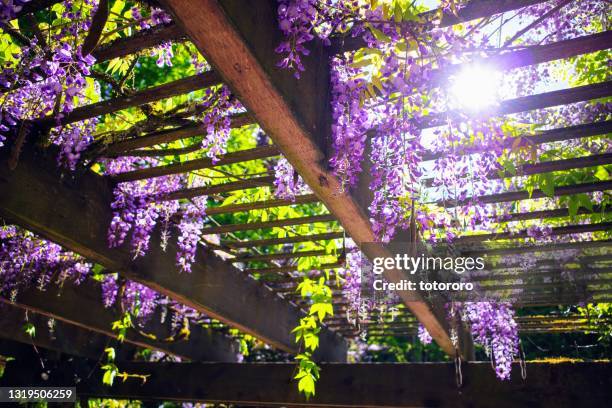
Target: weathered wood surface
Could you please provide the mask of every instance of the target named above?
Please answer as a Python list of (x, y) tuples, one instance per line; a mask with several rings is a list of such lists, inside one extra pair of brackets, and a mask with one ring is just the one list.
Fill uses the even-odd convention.
[[(286, 363), (255, 363), (233, 364), (197, 363), (123, 363), (120, 368), (129, 372), (151, 375), (143, 386), (139, 380), (117, 381), (113, 387), (103, 386), (98, 376), (87, 378), (84, 374), (92, 370), (92, 363), (81, 361), (48, 363), (52, 368), (48, 384), (72, 384), (75, 371), (82, 380), (75, 386), (80, 397), (104, 397), (122, 399), (133, 399), (219, 403), (229, 403), (252, 406), (357, 407), (513, 407), (607, 407), (612, 386), (612, 364), (605, 362), (590, 362), (526, 363), (527, 378), (523, 381), (518, 363), (513, 363), (511, 381), (499, 381), (489, 362), (462, 364), (463, 385), (458, 389), (454, 363), (433, 363), (323, 364), (315, 396), (307, 400), (299, 394), (294, 379), (296, 365)], [(7, 363), (4, 378), (0, 379), (0, 385), (38, 385), (42, 382), (38, 368), (21, 367), (18, 360)]]
[[(159, 234), (154, 232), (150, 250), (147, 255), (134, 261), (126, 245), (121, 248), (108, 249), (106, 234), (112, 216), (110, 205), (112, 198), (111, 186), (107, 180), (93, 174), (85, 174), (72, 181), (69, 176), (60, 174), (56, 162), (54, 149), (47, 149), (46, 153), (38, 153), (33, 149), (27, 148), (22, 154), (16, 170), (10, 171), (7, 164), (7, 148), (0, 152), (0, 216), (8, 221), (24, 227), (128, 278), (144, 284), (174, 299), (221, 321), (259, 338), (273, 346), (291, 352), (297, 351), (291, 331), (298, 323), (301, 311), (252, 279), (247, 279), (244, 273), (227, 264), (210, 250), (199, 247), (192, 273), (179, 274), (175, 259), (176, 245), (171, 241), (165, 253), (159, 246)], [(321, 341), (321, 358), (333, 361), (344, 358), (345, 344), (339, 336), (324, 329)]]
[[(116, 361), (130, 360), (134, 358), (136, 351), (135, 347), (127, 343), (121, 344), (104, 335), (55, 319), (51, 329), (49, 317), (34, 312), (28, 311), (11, 304), (0, 304), (0, 338), (60, 352), (66, 354), (97, 360), (104, 354), (104, 349), (110, 346), (115, 347)], [(24, 331), (26, 323), (32, 324), (35, 328), (35, 335), (32, 337)]]
[[(100, 288), (92, 282), (85, 282), (80, 285), (75, 285), (66, 281), (62, 287), (50, 284), (44, 292), (34, 288), (20, 291), (14, 303), (17, 307), (47, 316), (95, 333), (102, 334), (110, 339), (116, 339), (117, 333), (112, 331), (112, 324), (121, 318), (120, 310), (104, 308)], [(189, 341), (184, 340), (169, 342), (164, 340), (172, 335), (170, 317), (162, 324), (159, 310), (145, 325), (142, 332), (154, 335), (156, 339), (146, 337), (134, 330), (127, 330), (125, 342), (139, 347), (153, 349), (194, 361), (215, 361), (236, 362), (239, 349), (238, 342), (218, 332), (199, 326), (193, 326), (189, 328), (191, 332)], [(66, 338), (65, 342), (73, 342), (77, 348), (80, 338)], [(11, 304), (8, 299), (0, 297), (0, 303)]]
[[(310, 57), (305, 60), (306, 69), (299, 81), (291, 73), (276, 66), (279, 56), (273, 50), (282, 38), (276, 19), (277, 5), (275, 1), (261, 0), (245, 14), (244, 1), (236, 0), (203, 0), (188, 2), (177, 0), (162, 0), (164, 7), (175, 15), (175, 19), (235, 94), (319, 198), (336, 217), (357, 245), (376, 241), (368, 217), (360, 206), (348, 195), (341, 193), (342, 187), (339, 180), (327, 170), (324, 152), (328, 150), (331, 115), (329, 103), (329, 50), (319, 43), (312, 44)], [(455, 352), (448, 334), (432, 312), (430, 306), (418, 295), (401, 292), (408, 307), (421, 320), (432, 336), (447, 353), (451, 354)], [(373, 257), (390, 255), (382, 246), (372, 246), (366, 256)], [(386, 277), (393, 282), (407, 278), (402, 271), (390, 271)]]

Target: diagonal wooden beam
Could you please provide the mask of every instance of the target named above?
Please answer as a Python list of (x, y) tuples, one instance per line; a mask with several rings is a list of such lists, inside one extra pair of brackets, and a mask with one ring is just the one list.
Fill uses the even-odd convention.
[(278, 227), (301, 225), (336, 221), (333, 215), (329, 214), (320, 215), (301, 217), (259, 222), (236, 224), (229, 224), (221, 225), (205, 228), (202, 232), (203, 235), (212, 234), (228, 233), (231, 232), (253, 230)]
[(116, 40), (102, 45), (98, 47), (92, 52), (92, 56), (96, 58), (96, 63), (101, 63), (116, 58), (124, 57), (159, 45), (167, 41), (177, 42), (185, 39), (184, 33), (173, 23), (163, 25), (155, 26), (149, 29), (140, 31), (129, 37), (120, 38)]
[[(4, 297), (0, 297), (0, 302), (14, 305), (19, 308), (37, 313), (89, 331), (93, 334), (102, 334), (112, 341), (118, 334), (112, 330), (113, 322), (120, 319), (121, 312), (103, 307), (100, 288), (92, 282), (87, 281), (79, 285), (65, 282), (62, 286), (50, 284), (44, 292), (33, 287), (19, 292), (14, 303)], [(131, 329), (127, 331), (125, 342), (134, 346), (152, 349), (193, 361), (217, 361), (236, 362), (239, 346), (237, 341), (218, 332), (198, 326), (191, 326), (189, 340), (169, 342), (164, 340), (172, 335), (170, 318), (164, 324), (160, 323), (160, 314), (156, 313), (142, 331), (154, 335), (157, 339), (146, 337)], [(67, 339), (75, 342), (79, 339)], [(103, 347), (97, 351), (103, 353)]]
[[(50, 324), (50, 317), (26, 310), (12, 304), (1, 304), (0, 309), (0, 338), (60, 352), (67, 354), (98, 360), (104, 353), (104, 349), (110, 346), (114, 346), (117, 361), (133, 360), (138, 349), (132, 345), (125, 342), (120, 345), (110, 337), (55, 319), (51, 329)], [(27, 322), (35, 327), (35, 332), (33, 337), (25, 332), (24, 327)]]
[(226, 154), (220, 157), (218, 161), (214, 162), (211, 158), (201, 158), (178, 163), (161, 166), (145, 168), (118, 174), (112, 178), (117, 182), (133, 181), (174, 174), (177, 174), (225, 165), (278, 156), (280, 151), (274, 146), (264, 146), (251, 149), (232, 152)]
[(180, 79), (164, 84), (138, 91), (130, 95), (120, 96), (107, 100), (79, 107), (66, 114), (58, 121), (53, 117), (47, 117), (36, 122), (42, 127), (51, 127), (57, 124), (64, 125), (99, 116), (115, 112), (132, 107), (140, 106), (151, 102), (187, 93), (216, 85), (220, 83), (220, 78), (216, 72), (207, 72)]
[[(162, 4), (174, 15), (177, 22), (224, 80), (314, 192), (341, 223), (347, 232), (358, 245), (377, 240), (373, 232), (367, 215), (349, 195), (344, 194), (340, 181), (328, 171), (324, 154), (331, 118), (331, 110), (329, 104), (329, 54), (322, 44), (316, 44), (311, 47), (311, 57), (305, 61), (306, 69), (300, 80), (296, 80), (290, 72), (283, 71), (275, 66), (280, 56), (273, 51), (282, 38), (276, 16), (277, 5), (275, 1), (260, 1), (246, 13), (243, 0), (201, 0), (188, 2), (177, 0), (162, 0)], [(418, 293), (399, 292), (407, 305), (425, 326), (432, 336), (447, 353), (453, 355), (455, 350), (448, 334), (429, 306)], [(366, 254), (369, 258), (390, 256), (389, 252), (380, 245), (367, 245)], [(403, 272), (396, 270), (387, 272), (386, 278), (393, 283), (408, 278)]]
[[(0, 150), (0, 216), (9, 222), (22, 226), (125, 277), (143, 284), (165, 295), (242, 331), (254, 335), (272, 346), (294, 353), (297, 349), (291, 330), (297, 325), (302, 314), (299, 310), (238, 270), (225, 262), (212, 251), (199, 247), (192, 273), (179, 274), (175, 258), (176, 246), (172, 241), (165, 252), (161, 250), (158, 232), (153, 234), (150, 251), (145, 256), (135, 261), (126, 246), (110, 249), (107, 243), (107, 230), (112, 218), (110, 204), (113, 198), (112, 187), (108, 180), (92, 173), (87, 173), (74, 180), (61, 174), (55, 159), (58, 150), (49, 147), (43, 154), (28, 146), (23, 150), (16, 171), (9, 170), (7, 163), (8, 149)], [(346, 349), (343, 339), (328, 331), (322, 331), (322, 359), (340, 360)]]

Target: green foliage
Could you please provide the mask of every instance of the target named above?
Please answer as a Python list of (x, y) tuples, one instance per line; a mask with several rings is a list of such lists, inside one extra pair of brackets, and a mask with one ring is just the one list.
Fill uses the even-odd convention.
[(31, 323), (26, 323), (23, 328), (24, 332), (30, 336), (32, 338), (34, 338), (36, 333), (36, 329), (35, 326)]
[(326, 317), (333, 315), (332, 294), (331, 290), (327, 285), (324, 275), (316, 281), (305, 277), (295, 290), (300, 294), (302, 298), (311, 300), (311, 304), (308, 315), (300, 319), (300, 324), (291, 332), (295, 334), (295, 341), (302, 345), (304, 351), (296, 356), (298, 363), (298, 372), (294, 378), (298, 380), (298, 388), (308, 399), (315, 394), (315, 386), (320, 374), (320, 369), (312, 359), (313, 354), (319, 346), (319, 334), (321, 330), (321, 325)]
[(112, 330), (117, 332), (117, 338), (120, 342), (124, 341), (128, 330), (133, 327), (131, 315), (129, 312), (125, 312), (120, 319), (112, 323)]

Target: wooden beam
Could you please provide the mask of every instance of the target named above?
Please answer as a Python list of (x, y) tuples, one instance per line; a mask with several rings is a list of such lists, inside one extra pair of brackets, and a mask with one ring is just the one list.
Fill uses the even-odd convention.
[(111, 42), (102, 45), (98, 47), (92, 52), (92, 56), (96, 59), (96, 63), (101, 63), (115, 58), (119, 58), (134, 54), (170, 41), (175, 43), (186, 39), (185, 35), (178, 26), (173, 23), (160, 25), (144, 30), (138, 32), (129, 37), (120, 38)]
[(280, 154), (278, 150), (275, 146), (264, 146), (251, 149), (232, 152), (226, 154), (220, 157), (215, 163), (212, 159), (207, 157), (168, 165), (140, 169), (118, 174), (112, 178), (117, 182), (133, 181), (174, 174), (177, 174), (199, 170), (211, 168), (218, 166), (226, 165), (278, 156)]
[(284, 253), (258, 254), (250, 254), (240, 255), (230, 260), (232, 263), (236, 263), (241, 262), (245, 263), (248, 262), (265, 261), (285, 259), (291, 259), (308, 257), (323, 256), (327, 255), (327, 252), (324, 250), (313, 250), (309, 251), (297, 252)]
[(212, 234), (217, 234), (241, 231), (254, 230), (278, 227), (330, 222), (336, 221), (333, 215), (329, 214), (319, 215), (285, 219), (268, 221), (237, 224), (228, 224), (205, 228), (202, 232), (203, 235)]
[[(497, 105), (486, 109), (481, 112), (468, 115), (472, 117), (491, 117), (511, 114), (580, 102), (595, 99), (612, 96), (612, 81), (597, 83), (522, 97), (502, 101)], [(449, 118), (454, 119), (461, 120), (465, 113), (458, 110), (456, 111), (434, 113), (423, 118), (419, 125), (422, 129), (435, 127), (445, 125)]]
[[(296, 80), (291, 73), (276, 67), (279, 56), (273, 51), (282, 38), (277, 21), (277, 5), (275, 1), (262, 1), (245, 13), (244, 2), (239, 0), (202, 0), (191, 2), (176, 0), (162, 0), (164, 4), (194, 43), (258, 122), (313, 191), (336, 217), (357, 245), (377, 241), (367, 215), (349, 195), (343, 193), (341, 182), (327, 169), (324, 151), (329, 140), (327, 136), (331, 128), (331, 110), (329, 104), (329, 52), (321, 43), (311, 45), (311, 57), (305, 60), (306, 68), (300, 80)], [(453, 355), (455, 350), (448, 334), (429, 306), (419, 294), (400, 292), (406, 304), (422, 322), (432, 336), (447, 353)], [(382, 245), (368, 245), (366, 256), (371, 258), (391, 255)], [(408, 277), (401, 270), (387, 272), (386, 278), (393, 283)]]
[[(602, 121), (542, 131), (535, 134), (527, 134), (516, 137), (508, 137), (503, 140), (503, 145), (505, 149), (510, 149), (514, 144), (517, 147), (527, 147), (536, 146), (542, 144), (601, 135), (612, 132), (612, 121)], [(450, 154), (461, 156), (481, 152), (485, 146), (478, 144), (474, 145), (453, 147), (452, 151), (438, 152), (433, 152), (429, 151), (424, 154), (422, 159), (425, 161), (438, 159)]]
[[(453, 243), (459, 244), (479, 242), (489, 241), (506, 240), (520, 239), (529, 237), (528, 230), (523, 230), (519, 231), (509, 231), (505, 232), (484, 234), (466, 235), (455, 238)], [(602, 223), (583, 224), (558, 227), (553, 227), (550, 234), (555, 236), (599, 231), (612, 230), (612, 222), (600, 222)]]
[[(435, 9), (421, 13), (419, 16), (424, 21), (428, 21), (437, 20), (442, 11), (442, 17), (439, 21), (439, 27), (448, 27), (453, 25), (510, 11), (536, 4), (544, 2), (546, 0), (472, 0), (459, 8), (456, 14), (451, 10), (443, 10)], [(332, 46), (335, 53), (353, 51), (366, 46), (361, 37), (352, 37), (350, 31), (346, 36), (333, 39)]]
[(294, 200), (286, 199), (271, 199), (254, 202), (235, 204), (223, 206), (207, 208), (206, 212), (209, 216), (232, 213), (242, 212), (246, 212), (255, 210), (271, 208), (304, 204), (312, 204), (320, 201), (318, 197), (314, 194), (306, 194), (304, 195), (296, 196)]
[(559, 251), (560, 250), (575, 249), (603, 248), (612, 246), (612, 239), (608, 239), (604, 240), (586, 241), (563, 243), (557, 243), (527, 246), (494, 248), (471, 249), (461, 252), (466, 255), (485, 255), (489, 256), (498, 255), (507, 255), (523, 253)]
[[(60, 352), (66, 354), (97, 360), (104, 354), (104, 349), (110, 346), (115, 347), (116, 361), (122, 361), (134, 359), (136, 352), (136, 348), (130, 344), (114, 342), (110, 337), (84, 329), (75, 325), (68, 324), (60, 320), (54, 319), (52, 327), (50, 325), (50, 318), (37, 313), (25, 310), (11, 304), (0, 304), (0, 338)], [(35, 327), (35, 333), (33, 337), (26, 333), (24, 327), (28, 323)]]
[(519, 362), (512, 364), (510, 381), (499, 381), (489, 362), (463, 363), (461, 367), (463, 382), (459, 390), (456, 381), (456, 370), (453, 363), (435, 363), (321, 364), (321, 377), (317, 384), (316, 395), (307, 400), (300, 395), (294, 382), (296, 365), (292, 363), (192, 363), (122, 363), (121, 369), (131, 373), (140, 373), (149, 375), (144, 385), (140, 380), (116, 381), (112, 387), (104, 386), (98, 376), (85, 375), (98, 370), (94, 362), (80, 361), (76, 364), (63, 361), (47, 363), (52, 367), (49, 380), (43, 381), (35, 364), (23, 364), (18, 359), (7, 363), (4, 376), (0, 381), (1, 386), (72, 385), (75, 375), (82, 380), (76, 386), (78, 396), (117, 399), (202, 402), (253, 406), (360, 407), (414, 407), (418, 406), (457, 407), (497, 407), (501, 408), (523, 406), (552, 407), (566, 407), (578, 404), (585, 407), (604, 407), (609, 401), (609, 391), (612, 386), (612, 365), (608, 362), (579, 362), (563, 361), (551, 363), (526, 362), (527, 378), (523, 381)]
[[(150, 252), (135, 262), (127, 246), (110, 249), (107, 243), (107, 232), (112, 216), (110, 204), (113, 199), (112, 187), (105, 178), (87, 172), (75, 180), (63, 176), (56, 162), (57, 149), (47, 148), (43, 154), (29, 147), (22, 151), (18, 167), (13, 171), (9, 170), (7, 162), (9, 148), (0, 150), (0, 216), (9, 222), (19, 225), (130, 279), (141, 283), (201, 312), (252, 335), (275, 347), (291, 352), (298, 351), (291, 330), (297, 325), (302, 314), (298, 309), (224, 261), (206, 248), (199, 247), (192, 273), (179, 274), (175, 259), (176, 245), (170, 241), (166, 253), (160, 249), (159, 233), (153, 232)], [(321, 336), (321, 358), (336, 362), (346, 351), (343, 339), (328, 331), (322, 331)], [(227, 301), (230, 293), (233, 301)]]
[(220, 83), (220, 78), (217, 73), (209, 71), (204, 73), (176, 80), (172, 82), (144, 89), (125, 96), (120, 96), (107, 100), (92, 104), (79, 107), (64, 115), (59, 122), (53, 117), (47, 117), (38, 121), (37, 124), (42, 127), (52, 127), (58, 125), (64, 125), (130, 108), (143, 105), (152, 102), (206, 88), (216, 85)]
[[(570, 212), (568, 208), (558, 208), (556, 209), (532, 211), (517, 213), (504, 214), (494, 218), (495, 222), (508, 222), (536, 219), (570, 217)], [(608, 207), (603, 208), (600, 206), (593, 206), (592, 210), (582, 207), (579, 208), (576, 215), (593, 214), (604, 214), (612, 211), (612, 208)]]
[(24, 2), (20, 11), (16, 13), (17, 17), (18, 18), (28, 14), (43, 10), (55, 4), (60, 2), (62, 0), (29, 0), (31, 1)]
[[(113, 323), (121, 318), (120, 311), (103, 307), (100, 287), (92, 282), (85, 282), (80, 285), (76, 285), (66, 282), (61, 286), (49, 284), (44, 292), (34, 288), (20, 291), (14, 304), (5, 297), (0, 297), (0, 302), (14, 305), (22, 309), (31, 311), (95, 333), (101, 334), (110, 339), (116, 339), (117, 333), (112, 330)], [(189, 341), (168, 342), (163, 340), (172, 335), (171, 322), (169, 318), (162, 324), (160, 314), (156, 313), (144, 327), (143, 332), (155, 335), (158, 339), (153, 339), (143, 336), (134, 330), (128, 330), (126, 335), (125, 342), (138, 347), (152, 349), (193, 361), (217, 361), (236, 362), (239, 346), (237, 341), (218, 332), (198, 326), (191, 326)], [(68, 341), (78, 341), (78, 339), (64, 339)], [(98, 351), (103, 353), (103, 348)]]
[[(486, 176), (488, 180), (496, 180), (506, 178), (518, 177), (545, 173), (607, 165), (612, 163), (612, 153), (605, 153), (603, 154), (593, 155), (582, 157), (549, 161), (536, 163), (530, 163), (517, 166), (514, 174), (503, 170), (493, 171), (489, 172)], [(433, 178), (422, 179), (424, 186), (431, 187), (435, 184)]]
[(307, 242), (314, 242), (344, 238), (344, 232), (340, 231), (339, 232), (321, 233), (323, 234), (304, 235), (290, 236), (282, 238), (276, 238), (256, 240), (238, 241), (222, 241), (222, 245), (228, 247), (237, 249), (240, 248), (249, 248), (269, 246), (287, 244)]
[[(437, 204), (444, 207), (449, 208), (467, 204), (473, 201), (485, 204), (492, 204), (499, 203), (532, 199), (536, 199), (548, 197), (541, 189), (535, 189), (531, 194), (525, 190), (506, 192), (475, 197), (470, 197), (457, 201), (452, 200), (440, 201)], [(566, 186), (555, 187), (554, 192), (555, 197), (599, 191), (606, 191), (612, 189), (612, 181), (600, 181), (594, 182), (578, 184)]]
[(274, 176), (259, 176), (257, 177), (253, 177), (242, 180), (207, 186), (182, 189), (164, 195), (159, 198), (160, 201), (170, 201), (191, 198), (200, 196), (220, 194), (252, 188), (273, 186)]
[[(173, 142), (178, 140), (206, 134), (206, 130), (204, 126), (199, 124), (193, 123), (193, 124), (171, 129), (166, 129), (145, 135), (131, 138), (110, 144), (101, 148), (101, 154), (105, 156), (111, 157), (119, 155), (130, 155), (130, 151), (141, 148), (154, 146), (160, 144)], [(237, 128), (254, 123), (252, 117), (247, 113), (242, 113), (231, 116), (231, 128)]]

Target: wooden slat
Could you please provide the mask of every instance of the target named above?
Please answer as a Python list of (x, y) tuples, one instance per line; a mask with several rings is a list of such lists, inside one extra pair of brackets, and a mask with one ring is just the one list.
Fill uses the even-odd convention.
[[(110, 346), (115, 347), (116, 361), (123, 361), (134, 358), (137, 350), (133, 345), (115, 341), (111, 338), (101, 334), (87, 330), (75, 325), (68, 324), (60, 320), (54, 319), (52, 330), (49, 324), (50, 318), (37, 313), (25, 310), (11, 304), (0, 304), (0, 338), (14, 341), (64, 353), (96, 360), (104, 356), (104, 349)], [(26, 322), (35, 326), (35, 335), (32, 337), (23, 330)]]
[[(481, 112), (468, 115), (472, 117), (489, 117), (505, 115), (569, 104), (611, 96), (612, 96), (612, 81), (599, 83), (586, 85), (582, 86), (543, 93), (502, 101), (497, 105), (486, 109)], [(445, 125), (449, 118), (460, 120), (466, 113), (459, 111), (448, 111), (450, 112), (435, 113), (425, 117), (419, 125), (422, 129), (435, 127)]]
[[(505, 222), (520, 221), (538, 219), (568, 217), (570, 216), (570, 212), (568, 208), (557, 208), (557, 209), (533, 211), (504, 214), (495, 218), (495, 222)], [(603, 214), (612, 211), (611, 207), (603, 208), (600, 206), (593, 206), (592, 210), (581, 207), (578, 210), (576, 215), (593, 214)]]
[[(137, 281), (159, 292), (242, 331), (254, 335), (272, 346), (291, 352), (297, 351), (291, 331), (298, 324), (301, 314), (299, 310), (221, 259), (208, 249), (199, 248), (192, 269), (193, 273), (179, 274), (175, 254), (177, 249), (174, 242), (170, 242), (166, 252), (161, 251), (158, 232), (153, 234), (150, 250), (145, 256), (134, 261), (127, 245), (119, 248), (108, 249), (107, 232), (112, 216), (110, 205), (113, 199), (112, 187), (107, 180), (94, 174), (85, 173), (74, 181), (62, 176), (56, 162), (57, 151), (52, 148), (46, 149), (45, 155), (37, 154), (31, 147), (23, 150), (16, 170), (10, 171), (7, 165), (8, 148), (0, 150), (0, 216), (9, 222), (22, 226), (54, 242), (132, 280)], [(341, 359), (346, 349), (342, 339), (328, 332), (322, 332), (321, 344), (322, 348), (321, 356), (335, 361)], [(229, 293), (233, 301), (228, 302)]]
[[(113, 322), (119, 320), (121, 313), (117, 310), (103, 308), (100, 288), (92, 282), (87, 282), (77, 285), (65, 282), (61, 287), (49, 284), (45, 291), (40, 291), (35, 288), (20, 291), (14, 304), (22, 309), (29, 310), (108, 337), (112, 339), (116, 339), (117, 333), (112, 330)], [(128, 330), (124, 341), (137, 347), (148, 348), (195, 361), (201, 360), (234, 362), (239, 348), (237, 341), (211, 330), (196, 326), (190, 327), (190, 341), (166, 342), (162, 339), (169, 337), (172, 332), (169, 317), (164, 324), (160, 323), (161, 317), (158, 312), (150, 320), (144, 331), (157, 336), (157, 340), (143, 336), (133, 330)], [(0, 296), (0, 302), (11, 304), (9, 299)], [(103, 353), (103, 348), (98, 351)]]
[(124, 57), (162, 44), (170, 41), (175, 43), (186, 38), (185, 34), (173, 23), (155, 26), (149, 29), (140, 31), (129, 37), (120, 38), (112, 42), (101, 45), (92, 52), (92, 56), (96, 59), (96, 63), (101, 63), (116, 58)]
[(498, 255), (507, 255), (523, 253), (525, 254), (533, 252), (546, 252), (570, 249), (604, 248), (612, 246), (612, 240), (597, 240), (593, 241), (586, 241), (563, 243), (559, 243), (536, 245), (529, 246), (511, 247), (480, 249), (470, 249), (462, 252), (467, 255), (478, 255), (480, 254), (489, 256)]
[(308, 194), (304, 195), (296, 196), (294, 200), (284, 199), (273, 199), (247, 203), (235, 204), (209, 208), (205, 212), (210, 216), (224, 214), (242, 212), (279, 207), (302, 204), (312, 204), (320, 201), (315, 194)]
[(227, 153), (214, 163), (211, 158), (207, 158), (196, 159), (179, 163), (135, 170), (129, 172), (121, 173), (112, 178), (117, 182), (133, 181), (168, 175), (177, 174), (219, 166), (243, 162), (271, 157), (279, 155), (278, 147), (272, 146), (264, 146), (251, 149)]
[[(279, 56), (275, 53), (273, 45), (280, 43), (282, 37), (277, 27), (277, 5), (275, 1), (262, 1), (248, 13), (244, 13), (244, 3), (239, 0), (203, 0), (196, 2), (186, 2), (178, 0), (163, 0), (164, 7), (174, 14), (177, 22), (190, 37), (192, 41), (219, 73), (244, 105), (318, 197), (336, 217), (357, 245), (377, 241), (367, 215), (349, 195), (339, 193), (342, 189), (341, 183), (325, 166), (325, 158), (320, 146), (324, 146), (330, 127), (329, 87), (330, 77), (328, 64), (329, 54), (322, 44), (316, 43), (311, 46), (311, 57), (305, 61), (306, 69), (300, 80), (296, 80), (290, 72), (282, 71), (276, 66)], [(423, 323), (431, 335), (446, 352), (452, 355), (455, 351), (449, 336), (428, 305), (419, 294), (401, 292), (406, 304)], [(366, 255), (371, 258), (390, 255), (382, 246), (371, 245)], [(403, 272), (396, 270), (387, 272), (386, 278), (393, 283), (408, 277)]]
[(242, 263), (250, 262), (293, 259), (308, 257), (323, 256), (328, 255), (325, 250), (312, 250), (310, 251), (295, 252), (283, 253), (275, 253), (258, 255), (248, 254), (244, 255), (240, 255), (232, 259), (231, 262), (233, 263), (244, 262)]
[[(471, 197), (458, 201), (450, 200), (444, 201), (440, 201), (436, 204), (449, 208), (467, 204), (473, 201), (485, 204), (490, 204), (543, 198), (548, 197), (541, 189), (535, 189), (531, 194), (525, 190), (506, 192), (475, 197)], [(597, 191), (606, 191), (612, 189), (612, 181), (599, 181), (594, 182), (578, 184), (566, 186), (555, 187), (554, 192), (554, 197), (585, 193), (589, 193)]]
[(308, 242), (313, 242), (336, 239), (343, 238), (344, 236), (344, 232), (340, 231), (338, 232), (333, 232), (320, 234), (291, 236), (280, 238), (274, 238), (257, 240), (239, 241), (222, 241), (222, 245), (232, 248), (250, 248), (286, 244)]
[[(206, 128), (196, 123), (178, 128), (161, 130), (153, 133), (120, 141), (109, 145), (101, 149), (101, 154), (110, 157), (116, 156), (121, 154), (130, 155), (129, 151), (141, 148), (154, 146), (159, 144), (171, 142), (196, 136), (200, 136), (206, 134)], [(242, 113), (231, 116), (231, 128), (237, 128), (254, 123), (252, 117), (246, 113)]]
[(60, 2), (62, 0), (31, 0), (24, 3), (20, 11), (16, 13), (17, 17), (18, 18), (30, 13), (33, 13), (38, 11), (43, 10), (55, 4)]
[[(520, 239), (529, 237), (528, 230), (522, 230), (520, 231), (511, 231), (496, 233), (469, 235), (462, 236), (455, 238), (453, 242), (457, 244), (480, 242), (488, 241)], [(590, 232), (612, 230), (612, 222), (603, 222), (599, 223), (574, 225), (559, 227), (553, 227), (550, 234), (554, 236), (561, 235), (574, 234)]]
[[(512, 173), (502, 170), (496, 171), (492, 171), (486, 176), (488, 180), (493, 180), (539, 174), (560, 171), (561, 171), (607, 165), (612, 163), (612, 153), (607, 153), (603, 154), (582, 157), (558, 160), (520, 165), (516, 167), (516, 172)], [(434, 178), (429, 178), (422, 180), (425, 187), (432, 187), (434, 183)]]
[(164, 195), (159, 198), (160, 201), (170, 201), (191, 198), (200, 196), (220, 194), (252, 188), (272, 186), (274, 181), (274, 176), (259, 176), (237, 181), (201, 187), (188, 188), (175, 191)]
[[(297, 272), (298, 270), (297, 265), (291, 265), (287, 266), (278, 267), (262, 268), (257, 268), (245, 269), (245, 271), (251, 274), (255, 273), (266, 274), (279, 274), (291, 272)], [(342, 267), (346, 264), (343, 262), (333, 262), (335, 263), (322, 264), (315, 269), (307, 271), (299, 271), (301, 273), (331, 269), (339, 267)], [(294, 279), (293, 277), (289, 279)]]
[[(439, 21), (439, 27), (448, 27), (457, 24), (514, 10), (535, 4), (544, 2), (546, 0), (472, 0), (460, 7), (456, 15), (452, 10), (442, 10), (442, 17)], [(335, 53), (351, 51), (365, 47), (364, 40), (360, 37), (352, 37), (350, 31), (346, 37), (334, 38), (332, 44)], [(424, 12), (419, 15), (424, 21), (430, 21), (439, 19), (441, 9), (436, 9)]]
[[(510, 380), (500, 382), (489, 362), (472, 362), (461, 365), (463, 384), (458, 392), (455, 367), (453, 362), (435, 363), (321, 364), (321, 377), (317, 384), (316, 395), (307, 400), (299, 392), (293, 381), (297, 367), (292, 363), (192, 363), (123, 363), (120, 368), (130, 373), (141, 373), (149, 375), (144, 385), (141, 380), (116, 381), (112, 387), (104, 386), (98, 376), (86, 375), (99, 370), (93, 362), (79, 361), (79, 365), (49, 362), (51, 374), (47, 381), (42, 380), (35, 364), (15, 360), (7, 363), (4, 377), (0, 381), (3, 386), (67, 385), (76, 376), (83, 380), (76, 385), (77, 396), (117, 399), (204, 402), (215, 404), (233, 404), (243, 406), (342, 407), (494, 407), (498, 408), (533, 407), (566, 407), (578, 404), (584, 407), (605, 407), (609, 401), (609, 391), (612, 386), (612, 365), (608, 362), (580, 362), (556, 361), (552, 363), (526, 362), (527, 378), (523, 381), (519, 362), (512, 363)], [(36, 361), (34, 354), (30, 361)]]
[[(510, 149), (514, 144), (517, 147), (525, 147), (536, 146), (542, 144), (601, 135), (612, 132), (612, 121), (602, 121), (591, 123), (547, 130), (534, 134), (527, 134), (516, 137), (509, 137), (503, 140), (503, 145), (505, 149)], [(452, 154), (460, 156), (481, 152), (484, 147), (480, 145), (471, 145), (469, 146), (453, 148)], [(433, 152), (429, 151), (424, 154), (422, 158), (425, 161), (438, 159), (445, 156), (451, 152)]]
[(57, 124), (63, 125), (68, 124), (133, 107), (140, 106), (152, 102), (202, 89), (216, 85), (220, 83), (220, 76), (215, 72), (211, 71), (184, 78), (179, 79), (169, 83), (148, 88), (126, 96), (121, 96), (89, 105), (79, 107), (64, 115), (58, 123), (54, 117), (48, 117), (37, 122), (42, 127), (51, 127)]
[(239, 224), (228, 224), (205, 228), (202, 232), (203, 235), (212, 234), (217, 234), (241, 231), (254, 230), (278, 227), (291, 226), (335, 221), (334, 215), (329, 214), (323, 214), (325, 215), (308, 216), (304, 217), (292, 218), (260, 222), (255, 222)]

